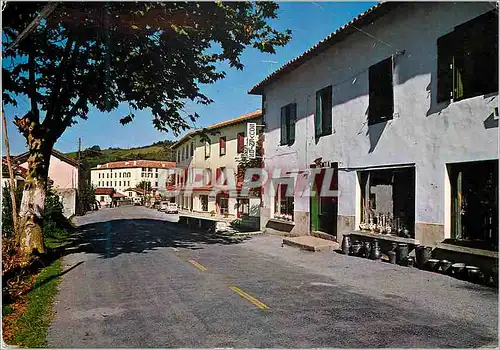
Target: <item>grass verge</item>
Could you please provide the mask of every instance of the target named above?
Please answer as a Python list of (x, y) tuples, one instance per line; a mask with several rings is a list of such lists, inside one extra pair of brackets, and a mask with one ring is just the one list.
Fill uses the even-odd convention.
[[(17, 345), (30, 348), (45, 347), (47, 334), (52, 317), (52, 307), (57, 291), (59, 276), (61, 273), (61, 259), (58, 259), (42, 270), (36, 278), (32, 289), (19, 301), (17, 306), (18, 313), (12, 313), (4, 318), (4, 327), (9, 327), (13, 334), (8, 339), (4, 338), (4, 341), (10, 345)], [(9, 307), (11, 305), (4, 305), (4, 308)]]

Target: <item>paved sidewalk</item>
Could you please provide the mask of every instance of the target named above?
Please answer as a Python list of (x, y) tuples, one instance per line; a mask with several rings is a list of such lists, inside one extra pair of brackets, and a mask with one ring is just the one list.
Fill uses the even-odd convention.
[(343, 255), (336, 252), (310, 252), (287, 246), (282, 246), (282, 237), (267, 235), (257, 236), (240, 246), (278, 259), (290, 266), (294, 266), (304, 269), (321, 277), (322, 276), (333, 279), (338, 286), (384, 301), (391, 300), (409, 308), (416, 307), (425, 309), (432, 313), (441, 313), (453, 317), (468, 319), (474, 319), (489, 328), (498, 329), (498, 291), (492, 288), (471, 283), (440, 274), (362, 258)]

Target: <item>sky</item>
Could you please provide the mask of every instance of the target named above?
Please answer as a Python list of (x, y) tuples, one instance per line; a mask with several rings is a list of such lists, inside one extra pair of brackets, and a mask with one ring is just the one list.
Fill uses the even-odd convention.
[[(270, 23), (278, 30), (292, 29), (292, 40), (284, 47), (278, 47), (274, 55), (262, 53), (250, 47), (243, 53), (241, 60), (245, 67), (242, 71), (230, 68), (225, 64), (220, 65), (227, 73), (226, 78), (211, 85), (202, 85), (201, 92), (216, 101), (208, 106), (188, 104), (184, 110), (188, 113), (198, 113), (200, 117), (193, 127), (203, 127), (253, 111), (261, 107), (261, 97), (247, 94), (248, 90), (284, 64), (298, 56), (337, 29), (365, 10), (376, 4), (375, 2), (281, 2), (277, 18)], [(179, 139), (170, 132), (160, 132), (153, 128), (151, 112), (145, 111), (137, 111), (133, 122), (123, 127), (118, 120), (129, 112), (128, 107), (123, 106), (109, 113), (104, 113), (91, 109), (87, 120), (79, 120), (77, 124), (66, 130), (54, 147), (60, 151), (69, 153), (78, 149), (78, 138), (81, 138), (82, 150), (97, 144), (103, 149), (111, 147), (127, 148), (148, 145), (158, 141)], [(15, 155), (27, 151), (26, 142), (12, 123), (14, 117), (24, 115), (29, 107), (29, 102), (20, 100), (17, 107), (6, 106), (5, 111), (7, 119), (11, 154)]]

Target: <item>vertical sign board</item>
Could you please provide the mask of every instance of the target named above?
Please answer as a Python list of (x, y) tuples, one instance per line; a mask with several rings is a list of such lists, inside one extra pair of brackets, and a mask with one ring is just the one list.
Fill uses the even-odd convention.
[(257, 135), (257, 124), (255, 123), (247, 123), (247, 157), (250, 159), (255, 159), (256, 157)]

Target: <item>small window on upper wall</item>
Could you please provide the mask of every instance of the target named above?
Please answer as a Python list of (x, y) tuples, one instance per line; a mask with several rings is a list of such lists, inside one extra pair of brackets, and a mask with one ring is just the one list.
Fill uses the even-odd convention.
[(370, 125), (375, 124), (393, 119), (394, 108), (393, 91), (393, 64), (392, 57), (390, 57), (374, 65), (369, 68), (369, 100), (368, 123)]
[(220, 137), (219, 142), (220, 152), (220, 156), (222, 156), (226, 154), (226, 137)]
[(190, 147), (190, 156), (192, 157), (194, 154), (194, 142), (191, 142)]
[(244, 151), (244, 147), (245, 147), (244, 143), (245, 133), (243, 132), (237, 134), (237, 153), (243, 153)]
[(496, 92), (498, 91), (498, 15), (496, 11), (490, 11), (458, 26), (450, 33), (438, 38), (437, 43), (438, 58), (437, 63), (437, 102), (449, 101), (450, 99), (459, 100)]
[(209, 158), (211, 153), (211, 147), (210, 142), (206, 141), (205, 142), (204, 148), (205, 150), (205, 158)]
[(294, 143), (295, 139), (295, 132), (296, 110), (296, 103), (291, 103), (281, 108), (281, 145), (290, 145)]
[(320, 90), (316, 94), (316, 102), (315, 125), (315, 131), (316, 137), (332, 134), (332, 86), (329, 86)]

